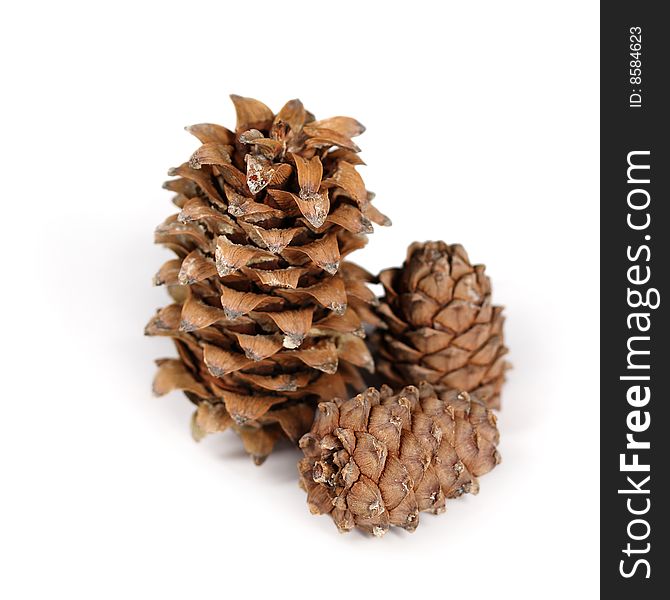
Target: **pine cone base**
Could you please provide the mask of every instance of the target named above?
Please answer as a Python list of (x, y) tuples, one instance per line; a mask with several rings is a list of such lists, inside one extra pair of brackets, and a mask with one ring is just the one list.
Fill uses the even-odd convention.
[(311, 432), (301, 437), (300, 444), (305, 456), (298, 464), (301, 486), (306, 491), (309, 510), (315, 514), (330, 514), (339, 530), (344, 532), (356, 528), (380, 537), (393, 525), (413, 532), (419, 524), (419, 512), (444, 512), (446, 500), (479, 491), (478, 477), (488, 472), (501, 461), (497, 446), (499, 437), (494, 414), (474, 395), (453, 390), (438, 390), (423, 382), (419, 387), (408, 386), (396, 394), (387, 386), (372, 388), (348, 400), (337, 399), (319, 404)]

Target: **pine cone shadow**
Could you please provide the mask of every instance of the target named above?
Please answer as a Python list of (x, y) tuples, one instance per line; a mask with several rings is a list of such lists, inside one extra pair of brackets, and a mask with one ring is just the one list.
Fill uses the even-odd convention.
[(210, 435), (202, 444), (204, 450), (222, 464), (243, 470), (255, 470), (248, 473), (249, 477), (262, 476), (263, 484), (269, 490), (272, 485), (297, 484), (298, 474), (296, 466), (301, 454), (300, 450), (287, 439), (282, 439), (278, 441), (273, 451), (261, 466), (256, 466), (249, 455), (245, 450), (238, 437), (231, 430), (218, 434)]
[(169, 252), (153, 245), (151, 237), (146, 235), (146, 226), (125, 232), (123, 243), (117, 245), (113, 259), (109, 259), (104, 268), (107, 280), (117, 282), (116, 287), (105, 292), (113, 297), (112, 309), (105, 314), (106, 343), (110, 346), (109, 351), (112, 361), (107, 370), (115, 380), (124, 380), (124, 388), (134, 390), (129, 401), (136, 404), (138, 411), (149, 411), (147, 418), (159, 420), (170, 427), (175, 427), (188, 436), (189, 417), (195, 407), (180, 393), (170, 394), (160, 399), (152, 394), (152, 382), (157, 368), (153, 359), (177, 356), (172, 344), (168, 338), (144, 336), (144, 329), (149, 317), (166, 302), (166, 291), (151, 285), (156, 265), (169, 256)]

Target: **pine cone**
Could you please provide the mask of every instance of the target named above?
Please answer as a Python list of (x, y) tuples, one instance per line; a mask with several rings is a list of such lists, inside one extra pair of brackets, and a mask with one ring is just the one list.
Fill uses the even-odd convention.
[(430, 383), (476, 393), (491, 408), (500, 408), (500, 395), (507, 366), (504, 356), (507, 352), (503, 339), (503, 307), (491, 305), (491, 285), (483, 265), (471, 265), (467, 253), (460, 244), (448, 245), (442, 241), (411, 244), (403, 267), (383, 270), (378, 277), (384, 287), (385, 295), (377, 311), (386, 329), (375, 338), (377, 371), (391, 383), (400, 386), (424, 380)]
[(364, 387), (358, 368), (373, 369), (372, 359), (364, 342), (363, 321), (376, 299), (365, 283), (373, 278), (362, 269), (341, 259), (365, 244), (373, 222), (387, 225), (390, 221), (372, 206), (371, 197), (355, 167), (362, 163), (352, 138), (365, 130), (354, 118), (338, 117), (316, 121), (299, 100), (289, 101), (276, 116), (258, 100), (231, 95), (237, 114), (236, 132), (208, 123), (186, 128), (203, 143), (187, 162), (169, 172), (177, 177), (164, 185), (176, 193), (174, 203), (181, 209), (156, 229), (156, 242), (171, 248), (178, 257), (165, 263), (156, 276), (156, 285), (166, 284), (175, 302), (159, 311), (146, 327), (146, 334), (169, 336), (174, 340), (180, 359), (161, 359), (153, 390), (159, 394), (181, 388), (198, 407), (192, 424), (195, 438), (231, 427), (239, 433), (247, 450), (260, 465), (282, 434), (295, 441), (310, 427), (318, 398), (346, 395), (346, 383)]
[(501, 460), (496, 447), (499, 439), (495, 416), (475, 395), (444, 389), (437, 392), (430, 384), (422, 383), (419, 388), (408, 386), (395, 395), (388, 386), (382, 386), (380, 391), (370, 387), (366, 392), (346, 401), (336, 400), (319, 404), (312, 430), (299, 441), (305, 455), (298, 465), (303, 489), (307, 491), (309, 509), (316, 514), (330, 514), (341, 532), (357, 527), (377, 536), (383, 535), (392, 524), (412, 532), (417, 528), (420, 511), (444, 512), (446, 498), (456, 498), (465, 493), (477, 493), (479, 489), (477, 478), (491, 470)]

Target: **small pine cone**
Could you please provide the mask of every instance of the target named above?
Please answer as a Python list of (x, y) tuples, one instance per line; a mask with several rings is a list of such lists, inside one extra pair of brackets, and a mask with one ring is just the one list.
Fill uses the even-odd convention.
[(386, 293), (376, 311), (386, 327), (377, 334), (374, 343), (377, 353), (376, 360), (378, 373), (391, 383), (400, 386), (422, 381), (475, 393), (491, 408), (500, 408), (500, 394), (508, 365), (504, 357), (507, 352), (503, 338), (503, 307), (492, 305), (490, 280), (483, 265), (472, 265), (464, 248), (458, 244), (450, 245), (440, 241), (411, 244), (403, 267), (384, 270), (378, 275)]
[(302, 488), (307, 491), (309, 508), (313, 514), (330, 514), (341, 532), (357, 527), (380, 537), (393, 525), (412, 531), (417, 528), (420, 511), (444, 512), (446, 498), (456, 498), (465, 493), (477, 493), (479, 489), (477, 477), (486, 473), (501, 461), (497, 446), (499, 437), (494, 414), (474, 395), (445, 389), (437, 391), (429, 384), (423, 383), (417, 388), (409, 385), (396, 394), (385, 384), (378, 392), (374, 387), (346, 401), (337, 399), (319, 404), (312, 430), (301, 438), (300, 445), (306, 455), (298, 464)]
[(365, 244), (373, 224), (391, 224), (375, 207), (356, 166), (362, 163), (353, 139), (365, 129), (355, 118), (335, 117), (317, 121), (299, 100), (290, 100), (276, 115), (260, 101), (231, 95), (238, 116), (235, 131), (213, 124), (199, 124), (186, 129), (202, 143), (189, 160), (169, 173), (175, 177), (164, 185), (176, 194), (173, 201), (180, 210), (157, 227), (155, 239), (177, 255), (162, 266), (155, 278), (156, 285), (166, 285), (174, 302), (153, 316), (144, 332), (172, 338), (180, 358), (161, 360), (153, 389), (158, 395), (180, 388), (198, 407), (193, 422), (194, 437), (231, 428), (239, 434), (248, 452), (258, 464), (263, 461), (282, 434), (295, 442), (309, 429), (318, 399), (347, 394), (347, 385), (364, 387), (359, 369), (373, 370), (372, 358), (363, 339), (365, 322), (374, 316), (370, 307), (378, 301), (366, 284), (373, 277), (343, 258)]

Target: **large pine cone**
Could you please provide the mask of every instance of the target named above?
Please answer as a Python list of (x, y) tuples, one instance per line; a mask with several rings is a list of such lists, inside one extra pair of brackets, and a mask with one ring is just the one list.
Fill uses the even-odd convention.
[(420, 511), (444, 512), (446, 499), (458, 497), (465, 493), (477, 493), (479, 489), (477, 478), (491, 470), (501, 459), (496, 447), (499, 439), (495, 416), (476, 396), (453, 390), (436, 391), (430, 384), (422, 383), (419, 388), (408, 386), (395, 395), (388, 386), (382, 386), (380, 392), (373, 388), (346, 401), (336, 400), (319, 404), (312, 430), (299, 441), (306, 456), (299, 463), (301, 485), (308, 493), (308, 506), (314, 514), (330, 514), (341, 532), (357, 527), (377, 536), (383, 535), (392, 524), (410, 531), (417, 529)]
[(490, 281), (483, 265), (472, 265), (464, 248), (459, 244), (450, 245), (440, 242), (413, 243), (409, 248), (403, 267), (384, 270), (378, 277), (386, 290), (377, 312), (387, 329), (376, 336), (378, 373), (387, 378), (388, 382), (400, 386), (425, 380), (431, 383), (475, 393), (491, 408), (499, 408), (501, 391), (507, 366), (504, 356), (507, 352), (503, 339), (503, 308), (492, 305)]
[(371, 197), (355, 167), (362, 162), (351, 138), (363, 132), (363, 126), (351, 117), (337, 117), (316, 121), (297, 99), (289, 102), (276, 115), (258, 100), (232, 96), (238, 117), (235, 133), (219, 125), (203, 124), (186, 128), (203, 143), (187, 162), (169, 172), (177, 177), (164, 185), (177, 194), (173, 202), (181, 209), (156, 229), (156, 241), (173, 250), (178, 257), (165, 263), (156, 276), (156, 285), (166, 284), (175, 302), (159, 311), (147, 326), (146, 334), (172, 337), (180, 358), (161, 360), (153, 388), (158, 394), (181, 388), (198, 407), (193, 423), (195, 437), (230, 427), (237, 431), (256, 463), (262, 462), (282, 434), (295, 441), (310, 427), (317, 399), (346, 394), (346, 383), (364, 387), (358, 368), (373, 369), (373, 363), (364, 341), (363, 323), (372, 318), (369, 306), (377, 301), (365, 283), (372, 278), (362, 269), (341, 259), (365, 244), (373, 223), (390, 224), (371, 204)]

